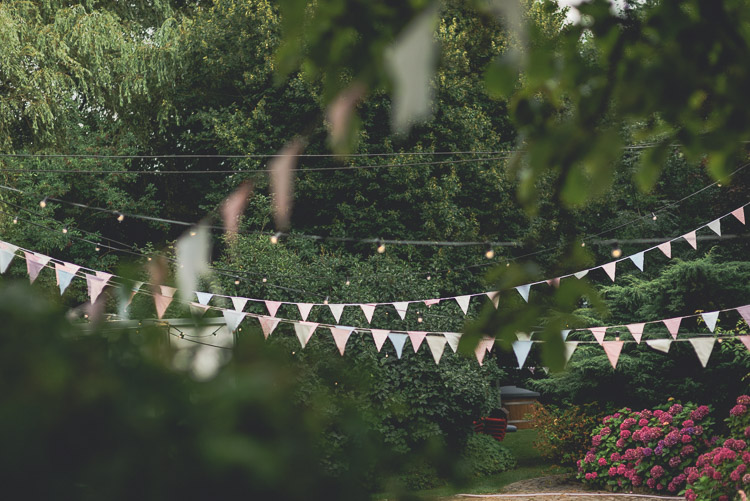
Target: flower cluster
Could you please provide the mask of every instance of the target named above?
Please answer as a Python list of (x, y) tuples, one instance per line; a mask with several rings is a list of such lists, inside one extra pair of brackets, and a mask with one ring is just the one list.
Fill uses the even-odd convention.
[(676, 494), (684, 490), (688, 475), (685, 469), (695, 466), (699, 454), (707, 450), (711, 442), (707, 440), (712, 424), (707, 406), (673, 403), (656, 409), (637, 411), (625, 408), (603, 419), (601, 425), (595, 429), (591, 437), (591, 447), (582, 459), (578, 461), (578, 478), (594, 487), (615, 490), (628, 490), (639, 487), (659, 492)]

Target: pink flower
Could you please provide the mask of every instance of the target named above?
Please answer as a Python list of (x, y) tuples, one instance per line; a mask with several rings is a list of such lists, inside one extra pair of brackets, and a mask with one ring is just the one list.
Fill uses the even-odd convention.
[(668, 413), (673, 416), (677, 415), (677, 414), (683, 410), (683, 406), (680, 404), (676, 403), (669, 408)]
[(626, 429), (621, 432), (621, 438), (626, 439), (630, 438), (631, 436), (631, 431), (630, 431)]
[(642, 418), (638, 421), (638, 425), (642, 427), (644, 427), (648, 425), (648, 420), (644, 418)]
[(746, 405), (750, 405), (750, 396), (746, 395), (742, 395), (737, 398), (736, 404)]
[(657, 479), (661, 477), (664, 473), (664, 468), (658, 465), (655, 465), (650, 471), (651, 476), (655, 479)]
[(606, 459), (602, 457), (598, 459), (598, 465), (601, 466), (606, 466), (607, 464), (607, 463)]
[(745, 405), (739, 404), (735, 406), (730, 410), (730, 416), (733, 416), (738, 417), (742, 415), (747, 411), (747, 407)]
[(691, 419), (698, 421), (703, 419), (704, 418), (709, 414), (709, 407), (704, 405), (699, 407), (690, 413), (692, 414), (690, 415)]

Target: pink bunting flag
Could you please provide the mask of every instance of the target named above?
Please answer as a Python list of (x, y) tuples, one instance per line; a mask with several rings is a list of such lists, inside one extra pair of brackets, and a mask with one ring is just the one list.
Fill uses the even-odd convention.
[(738, 336), (738, 337), (748, 350), (749, 352), (750, 350), (750, 335), (745, 335), (743, 336)]
[(342, 357), (344, 354), (346, 344), (353, 330), (354, 329), (348, 328), (342, 328), (330, 327), (330, 329), (336, 345)]
[(642, 336), (645, 324), (646, 323), (633, 323), (635, 324), (630, 324), (626, 326), (637, 343), (640, 344)]
[(496, 310), (499, 306), (499, 292), (497, 291), (492, 291), (490, 292), (486, 292), (487, 297), (491, 300)]
[(90, 274), (86, 274), (87, 288), (91, 303), (94, 304), (106, 285), (107, 280)]
[(56, 277), (56, 282), (59, 287), (61, 296), (63, 294), (81, 267), (80, 266), (68, 263), (55, 263)]
[(624, 343), (623, 341), (607, 341), (602, 343), (602, 345), (609, 360), (614, 370), (615, 369)]
[(736, 308), (736, 309), (746, 323), (750, 326), (750, 305), (746, 305)]
[(668, 241), (657, 246), (658, 249), (662, 251), (667, 258), (671, 258), (671, 243), (672, 242)]
[(432, 306), (440, 303), (440, 299), (428, 299), (423, 301), (424, 303), (428, 308)]
[(418, 331), (408, 331), (407, 333), (410, 339), (415, 353), (418, 351), (426, 335), (426, 332)]
[[(160, 288), (161, 294), (168, 297), (172, 298), (176, 292), (177, 290), (176, 288), (164, 285), (161, 285)], [(97, 275), (99, 275), (99, 272), (97, 272)], [(102, 278), (101, 275), (100, 278)]]
[(484, 338), (479, 341), (475, 349), (475, 354), (481, 367), (483, 365), (483, 361), (487, 353), (489, 353), (491, 349), (494, 344), (494, 338)]
[(310, 303), (295, 303), (297, 306), (299, 310), (301, 317), (303, 321), (306, 321), (311, 310), (311, 309), (314, 305)]
[(602, 345), (606, 332), (607, 328), (606, 326), (604, 327), (599, 327), (589, 328), (589, 329), (592, 333), (599, 344)]
[(730, 213), (737, 218), (743, 225), (745, 224), (745, 220), (744, 207), (741, 207), (731, 212), (733, 213)]
[(374, 304), (361, 304), (360, 306), (369, 324), (371, 322), (375, 309), (376, 305)]
[(40, 271), (47, 265), (51, 258), (40, 254), (30, 253), (32, 252), (23, 251), (26, 258), (28, 276), (29, 274), (30, 283), (34, 282), (38, 276)]
[(264, 302), (269, 313), (272, 317), (275, 317), (278, 310), (282, 303), (281, 302), (273, 301), (264, 301)]
[(380, 352), (384, 343), (388, 336), (390, 332), (389, 330), (375, 329), (371, 329), (372, 336), (376, 347), (378, 352)]
[(448, 344), (451, 348), (454, 353), (457, 351), (461, 336), (461, 333), (445, 332), (444, 335)]
[(693, 248), (697, 250), (697, 239), (696, 232), (692, 231), (682, 236)]
[(158, 318), (161, 319), (166, 311), (168, 307), (171, 303), (173, 299), (171, 296), (166, 296), (162, 294), (158, 293), (154, 293), (154, 298), (157, 315)]
[(677, 339), (677, 337), (681, 321), (683, 317), (675, 317), (677, 318), (666, 319), (662, 320), (671, 335), (672, 335), (673, 339)]
[(202, 317), (209, 308), (208, 304), (207, 306), (200, 303), (194, 302), (189, 302), (189, 308), (192, 315), (196, 317)]
[(602, 265), (602, 268), (607, 274), (613, 282), (615, 281), (616, 267), (616, 261), (615, 261)]
[(555, 288), (559, 288), (560, 283), (560, 279), (559, 277), (551, 279), (545, 281), (550, 286)]
[(265, 339), (268, 339), (269, 335), (273, 332), (279, 323), (279, 319), (272, 317), (259, 316), (258, 319), (260, 325)]

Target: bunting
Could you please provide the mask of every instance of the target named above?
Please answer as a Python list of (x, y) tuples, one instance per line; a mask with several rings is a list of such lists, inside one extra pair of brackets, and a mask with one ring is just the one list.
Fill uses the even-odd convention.
[(613, 368), (616, 369), (617, 364), (623, 345), (624, 341), (605, 341), (601, 344)]
[(275, 317), (279, 308), (280, 307), (282, 303), (277, 301), (273, 301), (265, 300), (264, 302), (268, 312), (271, 317)]
[(70, 284), (75, 275), (77, 274), (81, 267), (80, 266), (68, 263), (55, 263), (56, 277), (56, 281), (62, 295)]
[(463, 296), (458, 296), (454, 298), (465, 315), (468, 313), (468, 309), (470, 301), (472, 296), (470, 295), (465, 295)]
[(430, 350), (434, 360), (438, 365), (443, 354), (447, 340), (444, 336), (427, 336), (426, 339)]
[(523, 285), (515, 287), (515, 288), (519, 293), (524, 300), (524, 301), (528, 302), (529, 295), (531, 284), (526, 284), (528, 285)]
[(443, 334), (448, 344), (451, 348), (454, 353), (457, 351), (461, 335), (462, 334), (458, 333), (447, 332)]
[(315, 304), (307, 303), (296, 303), (297, 306), (300, 314), (303, 321), (306, 321), (311, 310), (314, 305)]
[(615, 280), (616, 269), (616, 265), (617, 261), (615, 261), (602, 265), (602, 269), (606, 272), (610, 279), (614, 282)]
[(245, 318), (246, 314), (240, 311), (236, 311), (225, 309), (223, 309), (222, 312), (227, 327), (230, 332), (235, 332), (244, 318)]
[(247, 303), (249, 299), (248, 298), (236, 297), (231, 297), (231, 299), (234, 309), (239, 312), (243, 311), (245, 306)]
[(40, 254), (36, 254), (31, 252), (23, 251), (26, 258), (27, 268), (27, 272), (29, 276), (30, 284), (34, 282), (38, 276), (39, 272), (48, 264), (51, 258)]
[(586, 276), (589, 272), (589, 271), (587, 268), (586, 270), (582, 270), (578, 272), (574, 273), (575, 278), (580, 279), (581, 279)]
[(718, 319), (719, 311), (710, 312), (702, 313), (701, 315), (705, 323), (709, 330), (713, 333)]
[(401, 358), (403, 350), (407, 336), (406, 334), (396, 333), (389, 333), (388, 336), (395, 349), (397, 354), (397, 358)]
[(567, 340), (564, 344), (564, 352), (565, 364), (567, 364), (571, 358), (577, 347), (579, 343), (574, 341), (570, 341), (569, 343)]
[(337, 323), (340, 322), (340, 319), (342, 315), (344, 309), (344, 305), (342, 304), (328, 304), (330, 311)]
[(750, 305), (747, 305), (736, 308), (737, 312), (741, 315), (744, 321), (750, 326)]
[(631, 260), (640, 271), (644, 271), (644, 251), (640, 252), (630, 256), (629, 257)]
[(7, 270), (11, 262), (15, 256), (15, 254), (19, 247), (5, 242), (0, 242), (0, 273), (4, 274)]
[(707, 224), (707, 227), (711, 229), (713, 231), (719, 236), (721, 236), (721, 223), (720, 219), (717, 219)]
[(658, 249), (662, 251), (667, 258), (671, 258), (671, 243), (672, 242), (668, 241), (657, 246)]
[(481, 367), (483, 365), (483, 361), (487, 353), (489, 353), (494, 344), (495, 340), (494, 338), (482, 338), (478, 343), (475, 349), (475, 355)]
[(659, 339), (657, 340), (646, 340), (646, 344), (653, 349), (666, 353), (668, 353), (671, 346), (673, 340), (669, 339)]
[(682, 236), (693, 248), (697, 250), (697, 239), (696, 232), (692, 231)]
[(426, 332), (420, 331), (408, 331), (407, 333), (410, 338), (415, 354), (419, 349), (426, 336)]
[(342, 357), (344, 355), (345, 347), (350, 336), (354, 329), (349, 327), (344, 327), (339, 326), (335, 327), (330, 327), (331, 332), (335, 343)]
[(308, 342), (312, 336), (315, 330), (319, 324), (312, 322), (303, 321), (301, 322), (294, 323), (294, 329), (302, 348), (305, 348)]
[(683, 317), (675, 317), (677, 318), (666, 319), (662, 321), (667, 328), (670, 334), (672, 335), (673, 339), (677, 339), (677, 337), (681, 321)]
[(166, 286), (162, 285), (158, 287), (159, 292), (154, 292), (153, 296), (154, 296), (155, 305), (158, 319), (161, 319), (166, 311), (168, 307), (171, 303), (176, 289)]
[(487, 292), (485, 293), (487, 296), (491, 301), (494, 306), (496, 310), (499, 306), (499, 292), (495, 291), (491, 292)]
[(607, 328), (608, 327), (592, 327), (594, 328), (589, 328), (589, 329), (599, 344), (602, 345), (604, 340)]
[(744, 206), (743, 206), (731, 212), (731, 214), (737, 218), (744, 226), (745, 222)]
[(371, 329), (371, 333), (373, 337), (374, 342), (378, 352), (380, 352), (384, 343), (388, 336), (390, 332), (389, 330), (375, 329)]
[(279, 323), (280, 321), (279, 319), (272, 317), (259, 316), (258, 319), (260, 325), (265, 339), (267, 339), (273, 332)]
[(630, 324), (626, 326), (630, 332), (636, 342), (636, 343), (640, 344), (645, 324), (646, 323), (633, 323), (635, 324)]
[(206, 312), (210, 308), (208, 305), (204, 305), (200, 303), (190, 302), (189, 307), (191, 314), (194, 317), (201, 318)]
[(199, 292), (196, 291), (195, 293), (198, 299), (198, 302), (202, 305), (208, 305), (209, 302), (213, 296), (211, 293)]
[(530, 341), (516, 341), (512, 343), (513, 350), (518, 362), (518, 367), (520, 370), (523, 366), (532, 346), (533, 342), (529, 340)]
[(704, 337), (700, 338), (692, 338), (688, 340), (692, 345), (699, 360), (703, 368), (705, 368), (712, 352), (716, 339), (713, 337)]
[(368, 324), (371, 323), (372, 319), (375, 309), (376, 305), (374, 304), (360, 304), (360, 306), (367, 320)]
[(408, 302), (394, 302), (392, 304), (398, 314), (402, 320), (404, 320), (406, 316), (409, 304)]

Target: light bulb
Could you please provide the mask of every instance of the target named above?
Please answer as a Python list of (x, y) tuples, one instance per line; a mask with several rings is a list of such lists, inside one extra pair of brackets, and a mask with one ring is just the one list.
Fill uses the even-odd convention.
[(271, 236), (270, 239), (270, 243), (275, 245), (276, 244), (279, 242), (279, 239), (282, 233), (278, 232), (277, 233)]
[(190, 234), (190, 236), (195, 236), (197, 235), (196, 231), (191, 231)]
[(95, 251), (98, 252), (101, 250), (99, 246), (97, 246), (99, 245), (95, 246)]
[(423, 319), (421, 316), (417, 318), (417, 322), (420, 323), (424, 322), (423, 321)]
[(510, 267), (510, 262), (507, 262), (506, 265), (506, 267)]
[(13, 224), (18, 224), (18, 218), (16, 215), (13, 219)]
[(722, 343), (723, 339), (722, 338), (718, 338), (717, 341), (720, 343)]
[(149, 261), (152, 261), (152, 258), (151, 257), (147, 257), (148, 262)]
[(345, 283), (346, 286), (349, 286), (350, 284), (350, 280), (347, 279)]
[(67, 234), (68, 233), (68, 229), (67, 228), (63, 228), (62, 231), (63, 234)]
[(39, 202), (39, 204), (41, 208), (45, 208), (47, 204), (47, 198), (45, 197), (44, 199)]
[(585, 242), (582, 242), (581, 245), (581, 247), (585, 247), (586, 246)]
[(431, 276), (429, 275), (427, 275), (426, 280), (431, 280)]
[(326, 297), (323, 302), (324, 305), (328, 305), (329, 303), (329, 299), (330, 298)]
[(656, 213), (652, 212), (652, 220), (656, 221), (657, 220), (657, 216)]
[(263, 277), (262, 280), (263, 283), (266, 283), (267, 282), (267, 278), (265, 277)]
[(124, 214), (120, 213), (117, 213), (117, 220), (118, 222), (122, 222), (125, 218)]
[(234, 283), (235, 285), (239, 285), (240, 283), (240, 281), (238, 277), (236, 279), (235, 277)]
[(385, 244), (381, 239), (379, 245), (377, 248), (377, 252), (381, 254), (385, 252), (386, 246), (385, 248)]
[(492, 259), (493, 258), (495, 254), (493, 249), (490, 247), (488, 247), (485, 253), (485, 257), (488, 259)]
[(611, 255), (613, 258), (617, 258), (621, 257), (622, 253), (622, 250), (618, 247), (612, 248)]

